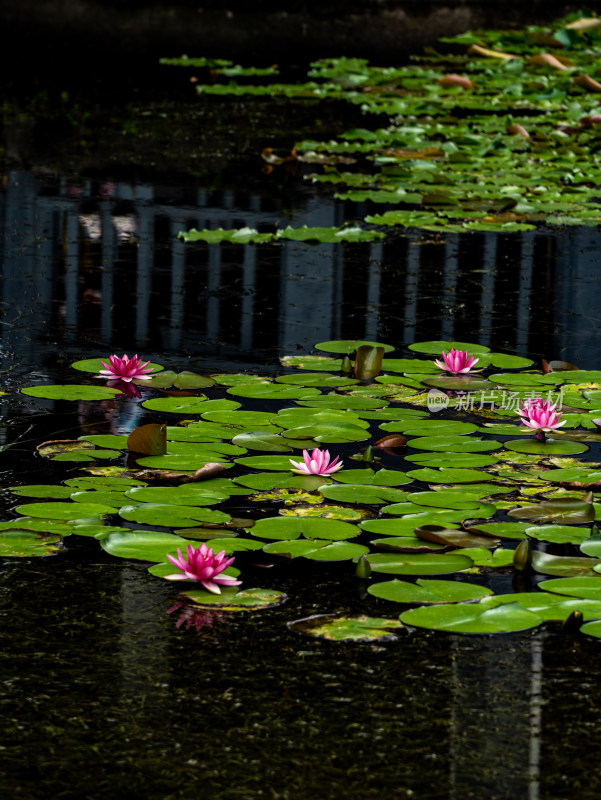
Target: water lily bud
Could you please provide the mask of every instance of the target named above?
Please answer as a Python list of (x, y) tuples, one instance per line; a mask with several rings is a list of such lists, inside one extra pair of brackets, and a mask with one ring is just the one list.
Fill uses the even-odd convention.
[(363, 455), (363, 461), (369, 463), (373, 462), (374, 458), (373, 447), (370, 445), (365, 448)]
[(582, 625), (584, 620), (582, 612), (580, 610), (576, 609), (565, 619), (562, 625), (562, 630), (568, 633), (577, 632)]
[(529, 540), (524, 540), (519, 543), (514, 552), (513, 561), (513, 565), (516, 570), (522, 571), (528, 569), (532, 563), (532, 549)]
[(357, 577), (362, 578), (366, 578), (370, 577), (372, 569), (370, 564), (365, 555), (361, 555), (358, 560), (356, 567), (356, 573)]
[(349, 374), (353, 372), (353, 365), (348, 355), (344, 356), (340, 370), (343, 374)]

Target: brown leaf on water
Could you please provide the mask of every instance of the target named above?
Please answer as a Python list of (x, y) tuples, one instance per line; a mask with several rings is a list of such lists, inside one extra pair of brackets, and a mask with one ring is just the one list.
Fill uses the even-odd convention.
[(586, 128), (591, 128), (595, 126), (601, 124), (601, 114), (597, 114), (593, 115), (587, 115), (583, 117), (579, 121), (579, 125)]
[(399, 434), (390, 434), (378, 440), (374, 443), (374, 446), (381, 449), (387, 449), (398, 448), (406, 446), (408, 440), (406, 437)]
[(468, 52), (469, 55), (476, 55), (481, 57), (505, 59), (506, 60), (516, 58), (519, 56), (503, 52), (491, 50), (474, 44), (469, 47)]
[(283, 157), (276, 154), (273, 148), (267, 147), (261, 151), (261, 156), (264, 161), (271, 165), (279, 165), (288, 162), (296, 161), (298, 158), (296, 151), (293, 149), (289, 155)]
[(457, 86), (466, 89), (475, 89), (476, 85), (473, 81), (466, 77), (456, 74), (448, 74), (438, 80), (438, 84), (445, 88)]
[(195, 472), (194, 476), (195, 480), (200, 481), (213, 477), (225, 471), (225, 467), (217, 462), (209, 462)]
[(521, 125), (517, 124), (513, 124), (508, 126), (507, 131), (510, 135), (519, 135), (526, 139), (530, 139), (530, 135), (526, 129)]
[(567, 24), (565, 27), (571, 30), (582, 31), (597, 27), (601, 24), (601, 18), (593, 17), (587, 17), (579, 19)]
[(539, 66), (549, 66), (555, 69), (562, 70), (566, 70), (575, 64), (568, 59), (559, 58), (549, 53), (537, 53), (529, 58), (529, 63)]
[(601, 83), (596, 81), (588, 75), (582, 75), (574, 78), (574, 83), (575, 83), (588, 91), (595, 93), (601, 93)]
[(432, 159), (442, 157), (446, 154), (440, 148), (432, 147), (417, 150), (413, 150), (401, 148), (390, 148), (377, 151), (382, 154), (392, 156), (399, 158), (416, 159)]
[(127, 449), (132, 452), (152, 456), (165, 454), (167, 450), (166, 439), (166, 424), (152, 423), (140, 426), (132, 431), (127, 440)]

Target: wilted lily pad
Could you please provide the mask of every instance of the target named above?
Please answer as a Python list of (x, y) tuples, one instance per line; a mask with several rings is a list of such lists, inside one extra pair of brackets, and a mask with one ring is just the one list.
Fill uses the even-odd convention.
[(58, 533), (50, 533), (46, 534), (29, 530), (19, 530), (17, 523), (14, 530), (0, 531), (0, 557), (42, 557), (55, 555), (62, 550), (61, 537)]
[(404, 627), (399, 621), (365, 616), (353, 617), (348, 617), (328, 615), (317, 615), (312, 617), (293, 621), (288, 623), (288, 627), (297, 632), (306, 634), (316, 637), (336, 641), (391, 641), (398, 638), (392, 631), (398, 630)]

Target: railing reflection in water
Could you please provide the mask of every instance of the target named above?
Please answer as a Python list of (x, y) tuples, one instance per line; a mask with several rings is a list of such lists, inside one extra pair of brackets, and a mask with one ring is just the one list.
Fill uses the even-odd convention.
[[(68, 350), (77, 346), (83, 333), (111, 347), (195, 353), (209, 352), (233, 359), (304, 350), (320, 340), (334, 338), (386, 339), (400, 346), (421, 339), (471, 340), (520, 353), (531, 353), (595, 365), (597, 318), (601, 289), (596, 276), (600, 241), (597, 229), (571, 229), (559, 236), (542, 233), (439, 235), (418, 230), (371, 244), (311, 244), (290, 242), (274, 246), (185, 244), (176, 234), (191, 227), (272, 229), (277, 225), (339, 226), (345, 218), (359, 218), (365, 208), (308, 198), (304, 207), (285, 216), (280, 209), (266, 210), (261, 196), (247, 194), (243, 201), (228, 190), (215, 197), (200, 189), (172, 196), (152, 186), (108, 183), (72, 188), (64, 180), (51, 192), (43, 189), (36, 178), (27, 172), (8, 173), (0, 200), (4, 346), (27, 362), (43, 349), (44, 326), (54, 325)], [(16, 309), (30, 321), (28, 333), (11, 324)]]

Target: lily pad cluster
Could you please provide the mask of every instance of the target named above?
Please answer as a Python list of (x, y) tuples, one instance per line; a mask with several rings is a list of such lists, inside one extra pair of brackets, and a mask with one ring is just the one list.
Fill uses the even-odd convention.
[[(257, 243), (286, 239), (328, 241), (368, 241), (390, 229), (417, 228), (442, 232), (496, 231), (508, 233), (535, 230), (538, 226), (597, 225), (601, 211), (601, 167), (598, 156), (601, 126), (601, 83), (598, 79), (598, 50), (601, 43), (601, 18), (579, 11), (548, 26), (529, 26), (520, 31), (476, 31), (445, 39), (405, 66), (378, 67), (361, 58), (328, 58), (312, 63), (307, 81), (291, 84), (274, 82), (254, 83), (234, 79), (252, 73), (230, 65), (212, 67), (211, 82), (199, 83), (196, 88), (201, 95), (291, 98), (296, 102), (335, 100), (359, 106), (366, 115), (379, 115), (378, 127), (356, 127), (329, 141), (307, 140), (295, 143), (288, 154), (277, 155), (267, 146), (262, 154), (269, 170), (293, 162), (312, 165), (305, 179), (333, 187), (336, 198), (369, 204), (361, 224), (343, 228), (287, 229), (274, 233), (245, 230), (190, 231), (181, 235), (189, 241)], [(178, 63), (203, 65), (203, 60), (183, 58)]]
[[(335, 639), (398, 636), (407, 626), (465, 633), (491, 633), (520, 630), (553, 620), (601, 636), (601, 533), (596, 529), (601, 510), (595, 494), (601, 487), (601, 464), (594, 460), (601, 437), (601, 372), (553, 362), (537, 367), (530, 359), (466, 342), (417, 342), (396, 358), (392, 344), (349, 340), (318, 342), (315, 355), (283, 357), (277, 375), (203, 374), (155, 369), (157, 376), (140, 383), (141, 400), (119, 394), (86, 399), (87, 375), (95, 370), (95, 358), (74, 364), (84, 381), (80, 384), (21, 389), (31, 397), (110, 403), (140, 403), (147, 419), (130, 433), (83, 434), (77, 439), (42, 442), (35, 450), (57, 474), (56, 483), (14, 485), (14, 517), (0, 523), (0, 555), (8, 557), (61, 556), (73, 535), (97, 538), (100, 547), (113, 557), (147, 562), (150, 573), (161, 580), (174, 571), (167, 557), (197, 541), (237, 559), (226, 572), (244, 582), (239, 591), (229, 587), (218, 599), (183, 580), (185, 602), (231, 610), (270, 606), (286, 599), (277, 589), (269, 592), (246, 585), (244, 567), (257, 563), (298, 567), (299, 592), (322, 561), (367, 584), (366, 613), (375, 605), (379, 616), (350, 620), (323, 609), (327, 617), (291, 629)], [(567, 424), (542, 440), (523, 428), (516, 410), (526, 398), (552, 396)], [(344, 468), (327, 476), (293, 474), (291, 467), (304, 450), (323, 448), (343, 460)], [(477, 370), (461, 376), (445, 374), (435, 363), (443, 348), (478, 354)], [(532, 591), (497, 595), (486, 585), (490, 577), (505, 573), (541, 580)], [(362, 379), (354, 376), (365, 348), (383, 354), (380, 375)], [(189, 389), (168, 391), (179, 375)]]

